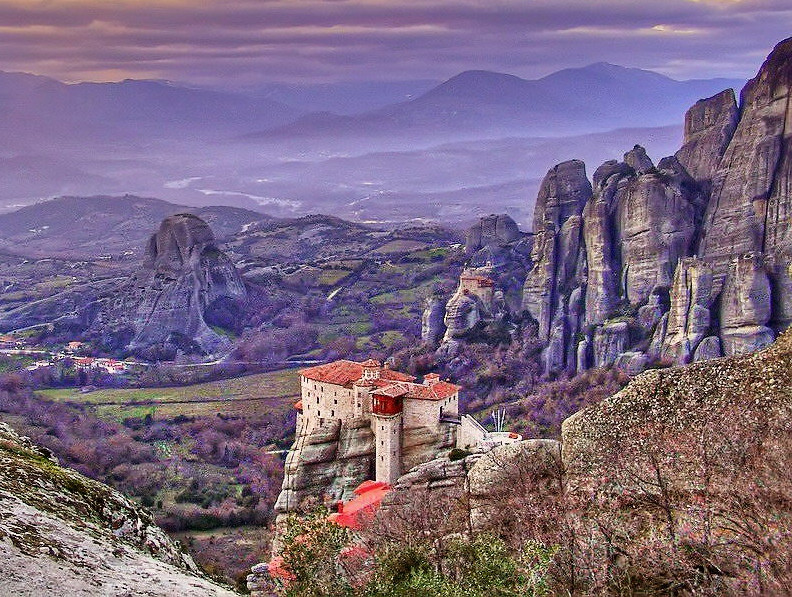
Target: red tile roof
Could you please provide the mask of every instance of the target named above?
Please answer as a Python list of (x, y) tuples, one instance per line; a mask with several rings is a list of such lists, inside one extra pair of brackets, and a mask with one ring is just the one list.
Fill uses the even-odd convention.
[(339, 506), (339, 512), (328, 515), (328, 520), (340, 526), (358, 530), (366, 520), (371, 518), (379, 507), (384, 497), (391, 489), (387, 483), (366, 481), (353, 491), (357, 497)]
[[(354, 361), (346, 360), (337, 361), (301, 370), (300, 374), (309, 379), (316, 381), (338, 385), (347, 386), (361, 379), (363, 374), (363, 364)], [(382, 369), (380, 372), (380, 379), (388, 382), (405, 381), (413, 381), (415, 377), (396, 371), (388, 369)]]
[[(341, 360), (300, 370), (300, 375), (309, 379), (326, 383), (331, 383), (340, 386), (347, 386), (359, 380), (363, 375), (363, 363), (358, 363), (354, 361), (345, 361)], [(389, 382), (385, 385), (389, 385), (395, 381), (414, 381), (416, 377), (390, 369), (382, 369), (380, 372), (380, 379)]]
[(461, 386), (441, 381), (428, 385), (409, 383), (397, 383), (383, 386), (374, 393), (384, 396), (402, 397), (406, 399), (429, 400), (437, 401), (451, 397), (461, 389)]

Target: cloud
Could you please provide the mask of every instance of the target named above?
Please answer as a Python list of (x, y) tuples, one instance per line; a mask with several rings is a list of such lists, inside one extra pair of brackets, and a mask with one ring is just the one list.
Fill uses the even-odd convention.
[(629, 0), (261, 0), (156, 0), (145, 2), (126, 0), (50, 0), (46, 2), (0, 0), (0, 68), (46, 74), (63, 80), (114, 79), (126, 77), (152, 77), (234, 87), (269, 80), (304, 80), (444, 78), (471, 67), (504, 71), (527, 77), (539, 76), (564, 67), (603, 61), (654, 69), (678, 77), (749, 76), (773, 44), (789, 34), (792, 12), (788, 0), (666, 0), (662, 2), (636, 2)]

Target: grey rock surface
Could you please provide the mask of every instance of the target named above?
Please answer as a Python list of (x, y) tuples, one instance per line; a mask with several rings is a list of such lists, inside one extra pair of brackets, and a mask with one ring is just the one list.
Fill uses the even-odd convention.
[(21, 437), (5, 424), (0, 423), (0, 551), (0, 594), (40, 596), (48, 595), (91, 596), (99, 595), (188, 596), (229, 596), (237, 594), (212, 582), (198, 573), (197, 565), (154, 522), (150, 514), (113, 489), (52, 462), (48, 454)]
[(230, 328), (243, 309), (247, 294), (244, 284), (230, 259), (218, 248), (212, 231), (204, 221), (192, 214), (178, 214), (166, 218), (147, 244), (142, 266), (103, 308), (94, 325), (106, 333), (129, 337), (126, 347), (133, 352), (143, 352), (153, 347), (168, 356), (177, 351), (213, 353), (228, 347), (228, 339), (211, 329), (212, 323)]

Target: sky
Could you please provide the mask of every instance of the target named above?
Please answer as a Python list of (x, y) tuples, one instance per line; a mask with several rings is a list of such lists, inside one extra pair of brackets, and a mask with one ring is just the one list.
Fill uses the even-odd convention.
[(205, 86), (242, 87), (271, 81), (302, 82), (369, 80), (444, 79), (467, 69), (486, 69), (534, 78), (565, 68), (602, 61), (654, 70), (678, 79), (752, 76), (774, 44), (792, 34), (792, 0), (241, 0), (0, 0), (0, 70), (37, 73), (66, 81), (112, 81), (127, 78), (155, 78)]

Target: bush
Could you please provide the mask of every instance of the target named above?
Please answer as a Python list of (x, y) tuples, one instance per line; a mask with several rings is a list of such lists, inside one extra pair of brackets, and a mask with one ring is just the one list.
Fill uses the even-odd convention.
[(471, 455), (470, 451), (459, 448), (455, 448), (450, 451), (448, 456), (450, 461), (456, 461), (461, 460)]

